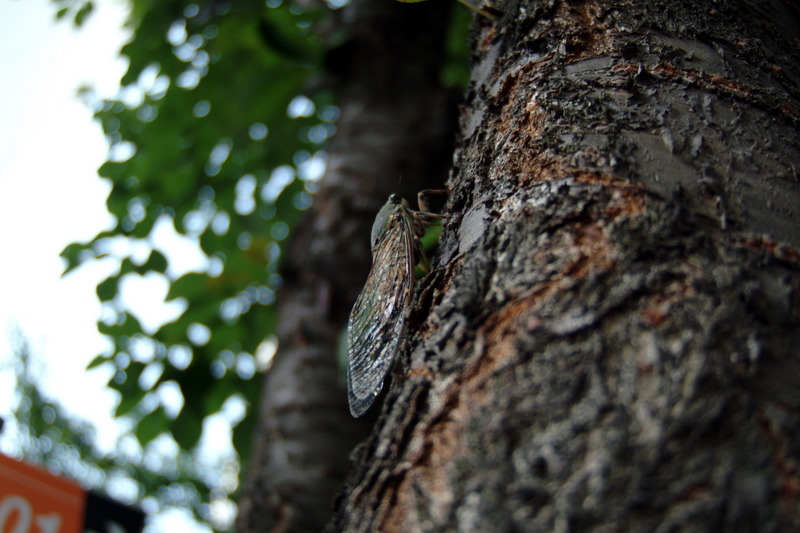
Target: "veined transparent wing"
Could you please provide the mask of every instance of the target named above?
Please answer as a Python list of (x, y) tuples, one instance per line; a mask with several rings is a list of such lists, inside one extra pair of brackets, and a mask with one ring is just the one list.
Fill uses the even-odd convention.
[(403, 336), (414, 284), (414, 268), (419, 224), (405, 201), (393, 195), (376, 218), (372, 239), (373, 262), (367, 281), (351, 312), (348, 325), (348, 395), (351, 414), (355, 417), (361, 416), (369, 407), (381, 391), (385, 377), (391, 369)]

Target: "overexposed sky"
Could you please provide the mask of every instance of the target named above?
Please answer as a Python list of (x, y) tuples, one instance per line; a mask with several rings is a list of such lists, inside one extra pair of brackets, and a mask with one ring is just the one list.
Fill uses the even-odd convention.
[(0, 249), (3, 257), (0, 261), (0, 417), (8, 414), (12, 403), (8, 368), (1, 367), (11, 353), (9, 334), (16, 326), (30, 342), (34, 353), (43, 360), (43, 378), (48, 392), (81, 417), (98, 422), (108, 420), (116, 398), (102, 386), (109, 377), (103, 371), (86, 373), (86, 364), (109, 345), (98, 333), (95, 323), (101, 309), (93, 287), (114, 269), (113, 263), (91, 265), (61, 279), (63, 265), (58, 253), (70, 242), (87, 240), (110, 225), (111, 219), (104, 206), (109, 188), (95, 173), (106, 157), (107, 147), (99, 125), (92, 120), (92, 112), (76, 97), (79, 86), (90, 85), (102, 96), (114, 96), (126, 65), (117, 55), (127, 36), (123, 30), (125, 7), (123, 2), (102, 0), (83, 28), (76, 29), (70, 21), (54, 22), (55, 5), (47, 0), (0, 0)]
[[(115, 97), (127, 63), (119, 58), (119, 50), (129, 36), (123, 29), (127, 6), (122, 0), (95, 0), (95, 10), (80, 29), (68, 21), (55, 22), (55, 7), (50, 0), (0, 0), (0, 417), (7, 419), (14, 403), (12, 375), (8, 363), (11, 356), (13, 331), (17, 328), (30, 343), (45, 394), (62, 403), (74, 416), (92, 422), (98, 429), (98, 446), (107, 452), (113, 449), (120, 430), (112, 415), (118, 397), (105, 387), (111, 370), (103, 368), (86, 372), (86, 366), (95, 356), (110, 349), (111, 344), (98, 333), (96, 323), (102, 312), (95, 291), (97, 283), (117, 270), (116, 260), (99, 261), (82, 267), (62, 278), (64, 265), (58, 254), (68, 243), (89, 240), (114, 222), (104, 206), (110, 186), (97, 176), (97, 168), (105, 161), (108, 148), (100, 127), (78, 95), (78, 88), (89, 85), (99, 97)], [(165, 305), (167, 280), (156, 275), (145, 278), (132, 277), (122, 284), (124, 302), (137, 314), (146, 330), (152, 331), (181, 312), (181, 305)], [(195, 240), (177, 236), (170, 222), (157, 222), (153, 241), (169, 257), (172, 276), (208, 265)], [(242, 406), (233, 404), (207, 421), (199, 458), (230, 454), (229, 421), (240, 417)], [(173, 509), (151, 518), (148, 531), (207, 531), (181, 510)], [(0, 452), (14, 453), (11, 426), (0, 437)], [(229, 504), (216, 514), (231, 515)]]

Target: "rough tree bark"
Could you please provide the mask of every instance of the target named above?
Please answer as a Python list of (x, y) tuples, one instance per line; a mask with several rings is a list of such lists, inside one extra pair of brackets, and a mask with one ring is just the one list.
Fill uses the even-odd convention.
[(257, 440), (240, 497), (236, 528), (238, 532), (293, 531), (320, 531), (330, 518), (334, 497), (343, 482), (352, 446), (366, 435), (374, 416), (356, 422), (349, 414), (343, 377), (337, 367), (336, 347), (370, 264), (369, 233), (375, 213), (392, 192), (406, 193), (410, 199), (421, 188), (440, 186), (447, 172), (456, 120), (440, 82), (446, 20), (450, 7), (443, 1), (408, 9), (398, 3), (357, 0), (339, 12), (340, 19), (331, 23), (334, 30), (348, 33), (347, 41), (331, 54), (329, 64), (341, 111), (337, 135), (328, 149), (328, 167), (311, 209), (294, 233), (282, 270), (284, 285), (279, 294), (279, 348), (265, 382)]
[(461, 145), (454, 158), (449, 211), (433, 272), (418, 285), (407, 345), (372, 435), (354, 452), (352, 468), (328, 531), (797, 531), (800, 527), (800, 204), (798, 117), (800, 98), (798, 11), (789, 2), (721, 1), (522, 0), (503, 3), (504, 16), (494, 23), (479, 19), (473, 36), (476, 53), (472, 84), (461, 121)]

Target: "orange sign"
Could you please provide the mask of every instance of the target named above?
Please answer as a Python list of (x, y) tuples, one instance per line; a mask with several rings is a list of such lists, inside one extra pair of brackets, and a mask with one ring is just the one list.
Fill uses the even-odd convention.
[(0, 533), (81, 533), (83, 529), (86, 492), (77, 484), (52, 475), (41, 469), (33, 467), (0, 454)]

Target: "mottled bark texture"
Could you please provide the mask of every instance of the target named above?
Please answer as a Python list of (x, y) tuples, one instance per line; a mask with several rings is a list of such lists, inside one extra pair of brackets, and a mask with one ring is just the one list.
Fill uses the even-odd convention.
[(439, 84), (447, 12), (451, 6), (441, 2), (409, 9), (390, 1), (358, 0), (341, 11), (331, 30), (348, 34), (346, 42), (331, 53), (330, 66), (334, 71), (341, 112), (337, 136), (328, 149), (328, 167), (311, 210), (296, 230), (282, 270), (285, 282), (279, 297), (279, 349), (265, 383), (257, 441), (240, 498), (237, 532), (320, 531), (331, 516), (334, 496), (344, 480), (350, 451), (366, 435), (371, 419), (355, 421), (348, 412), (344, 379), (337, 365), (337, 346), (350, 310), (367, 275), (370, 263), (369, 234), (375, 213), (392, 191), (411, 195), (421, 188), (440, 185), (446, 175), (456, 119), (448, 116), (447, 92)]
[(407, 345), (374, 431), (354, 454), (352, 470), (328, 530), (353, 532), (466, 531), (733, 531), (772, 532), (800, 530), (800, 204), (798, 120), (800, 97), (798, 12), (789, 2), (699, 1), (518, 1), (503, 3), (504, 16), (494, 23), (480, 19), (474, 31), (475, 63), (451, 179), (450, 212), (432, 274), (419, 284)]

